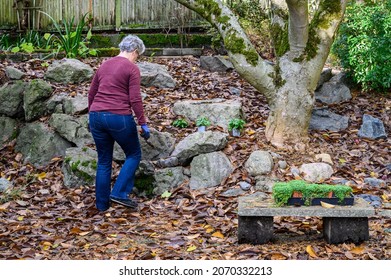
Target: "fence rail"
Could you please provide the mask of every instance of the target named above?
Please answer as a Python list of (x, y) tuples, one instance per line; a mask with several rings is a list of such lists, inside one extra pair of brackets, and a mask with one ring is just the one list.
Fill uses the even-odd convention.
[(84, 14), (89, 13), (92, 25), (94, 30), (114, 30), (164, 28), (176, 28), (195, 27), (207, 24), (197, 14), (182, 6), (173, 0), (27, 0), (0, 0), (0, 29), (18, 29), (51, 30), (52, 26), (51, 20), (41, 12), (49, 14), (56, 22), (70, 21), (73, 16), (76, 24)]

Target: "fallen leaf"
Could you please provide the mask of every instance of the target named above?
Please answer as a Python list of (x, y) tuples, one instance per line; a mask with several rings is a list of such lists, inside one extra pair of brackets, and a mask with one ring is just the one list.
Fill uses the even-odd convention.
[(212, 236), (215, 237), (220, 238), (224, 238), (224, 235), (219, 231), (217, 231), (213, 233)]
[(188, 247), (186, 251), (189, 252), (191, 252), (197, 249), (197, 247), (193, 245), (192, 245)]
[(336, 206), (332, 204), (331, 204), (321, 201), (320, 203), (323, 208), (333, 208)]
[(311, 245), (309, 245), (306, 247), (306, 251), (310, 256), (314, 258), (318, 258), (317, 254), (316, 254)]
[(364, 253), (365, 253), (366, 249), (363, 247), (356, 247), (351, 250), (349, 251), (354, 254), (360, 255)]

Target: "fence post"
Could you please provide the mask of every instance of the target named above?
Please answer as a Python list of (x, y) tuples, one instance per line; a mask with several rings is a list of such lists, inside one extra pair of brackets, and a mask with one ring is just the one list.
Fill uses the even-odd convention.
[(121, 29), (121, 0), (115, 0), (115, 17), (116, 31), (120, 31)]

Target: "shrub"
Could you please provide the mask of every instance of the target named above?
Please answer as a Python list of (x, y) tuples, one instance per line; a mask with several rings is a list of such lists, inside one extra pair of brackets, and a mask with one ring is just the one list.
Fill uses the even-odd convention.
[(355, 82), (361, 85), (364, 89), (385, 90), (390, 88), (391, 84), (391, 47), (391, 0), (377, 2), (367, 1), (363, 4), (354, 3), (347, 8), (346, 16), (344, 22), (341, 24), (338, 37), (333, 46), (332, 52), (340, 59), (341, 65), (348, 72)]

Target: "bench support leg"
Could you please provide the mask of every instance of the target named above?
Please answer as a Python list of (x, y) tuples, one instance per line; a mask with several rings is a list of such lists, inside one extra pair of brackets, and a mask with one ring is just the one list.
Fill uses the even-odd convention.
[(239, 216), (238, 225), (238, 243), (263, 244), (269, 242), (273, 237), (273, 217), (269, 217), (245, 216)]
[(323, 233), (325, 240), (329, 243), (333, 244), (347, 242), (359, 243), (369, 239), (369, 234), (368, 217), (345, 218), (347, 217), (323, 217)]

